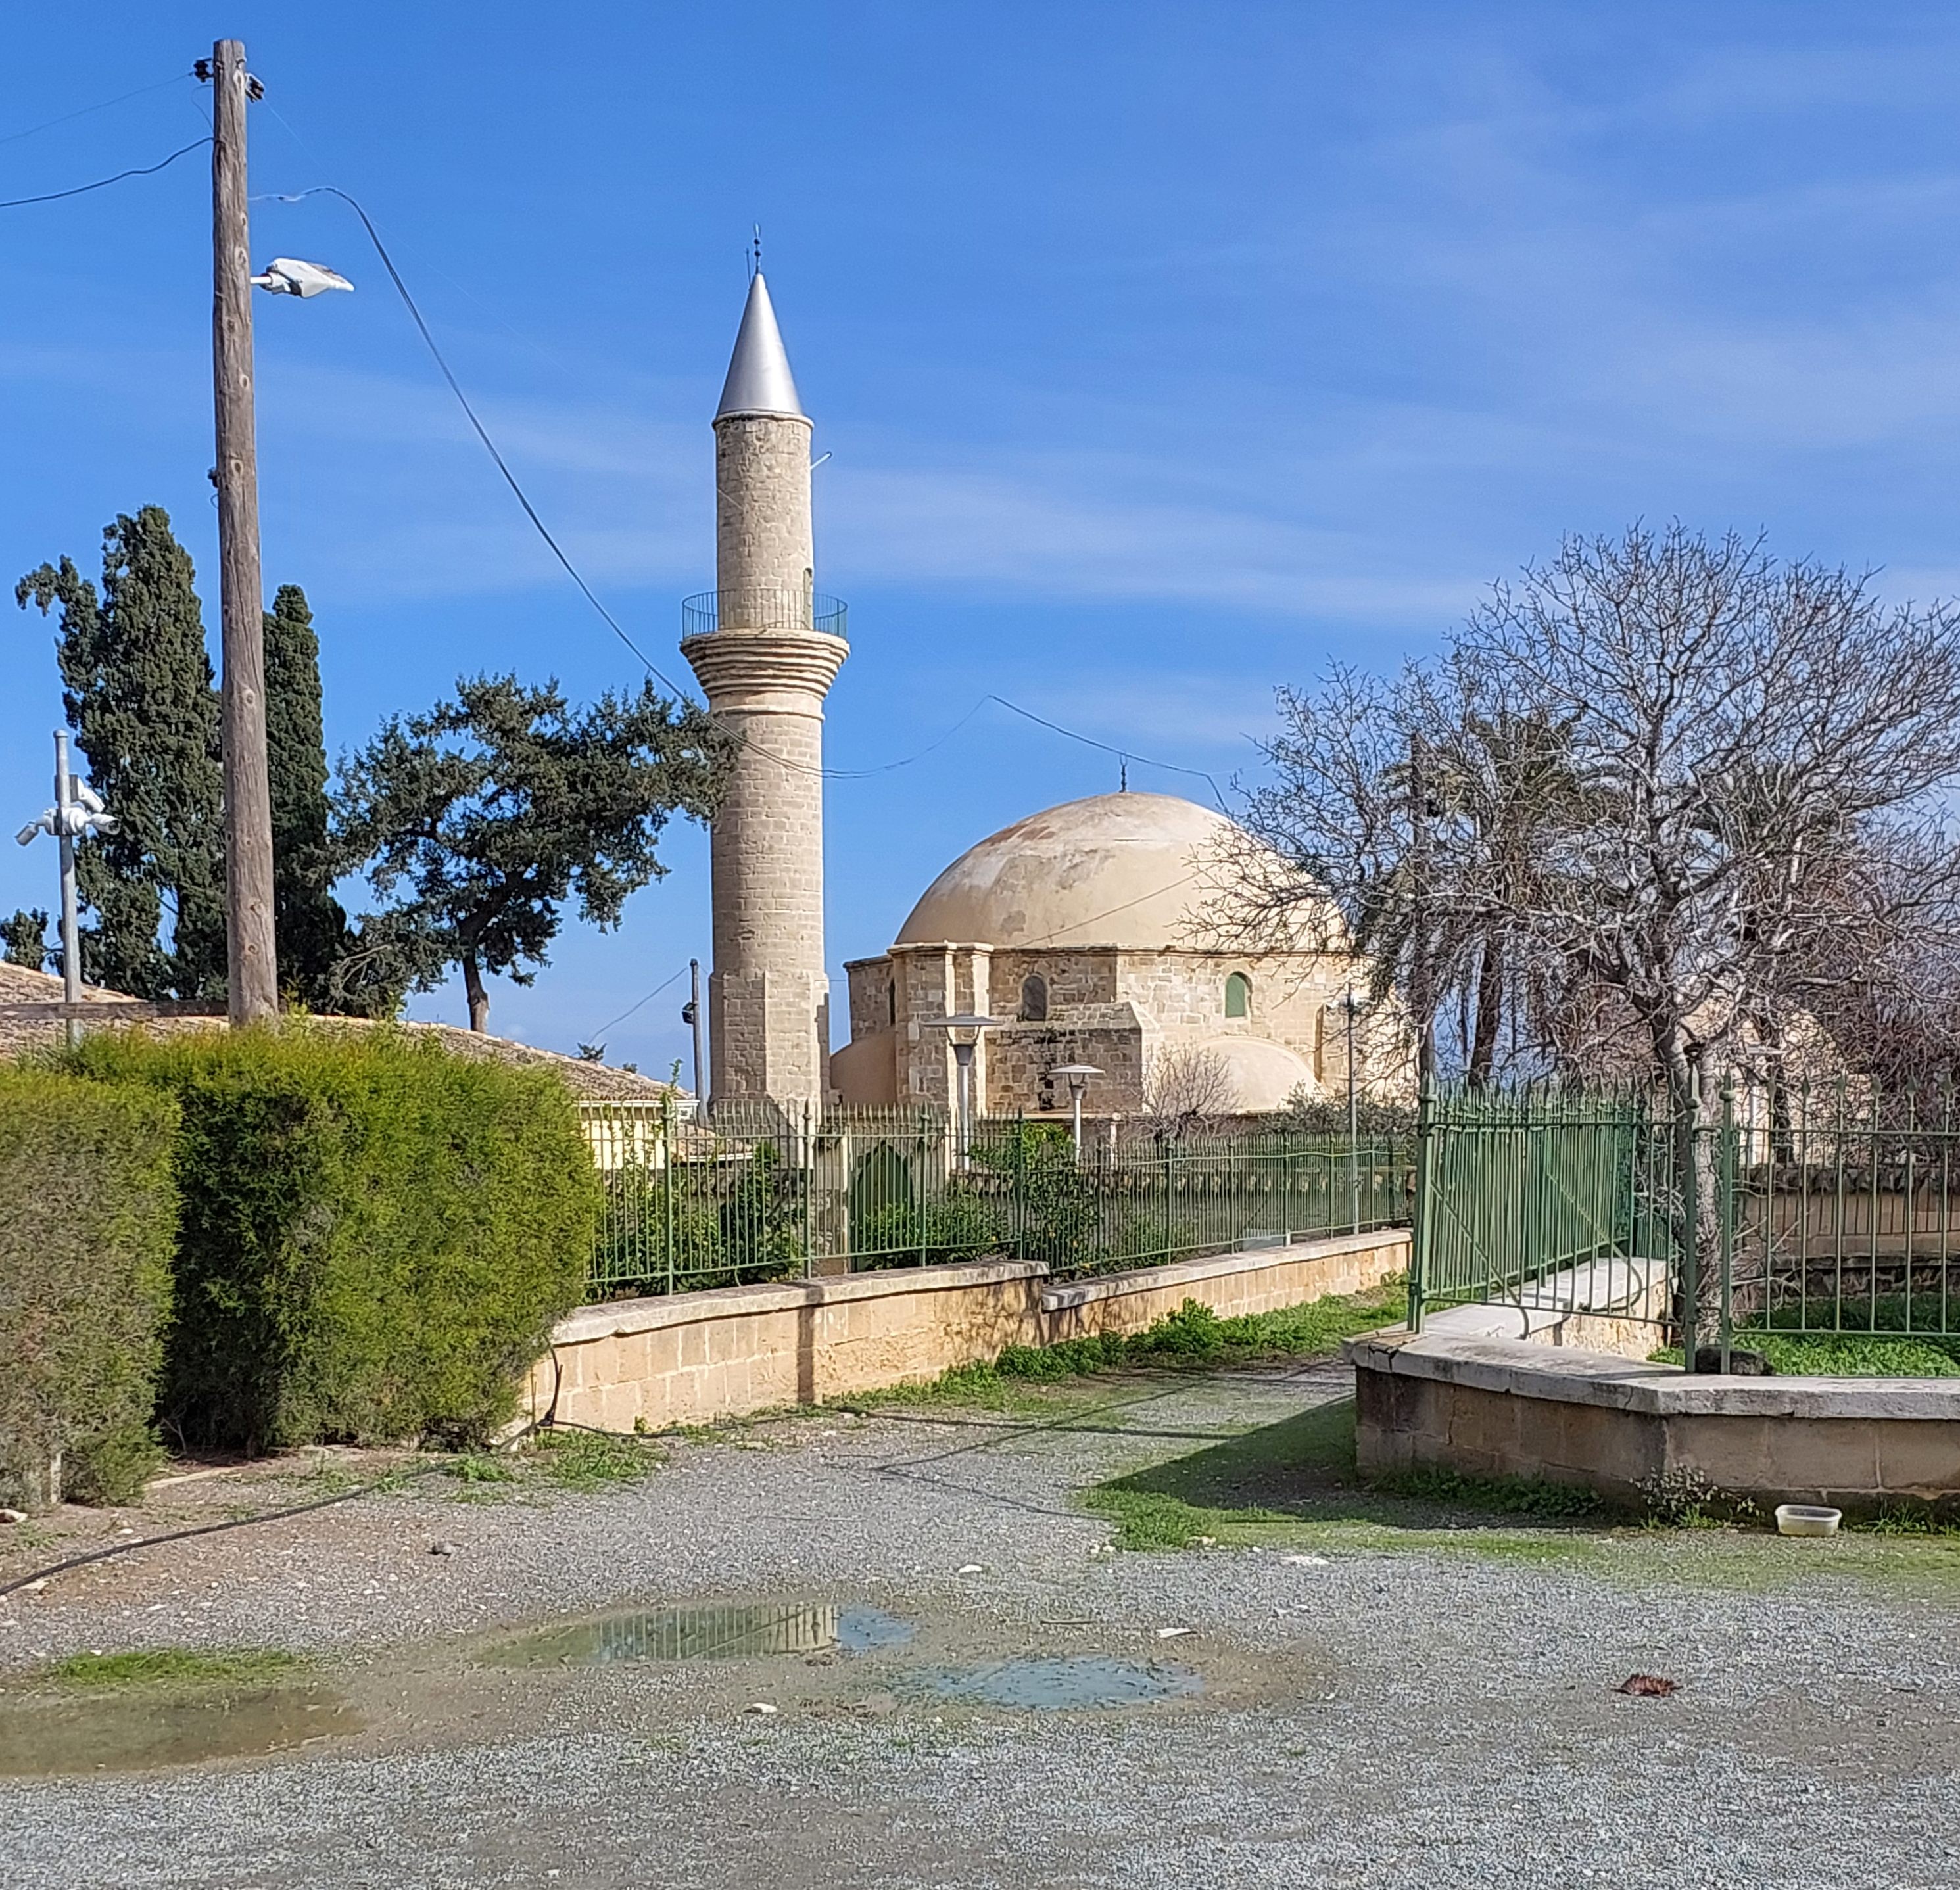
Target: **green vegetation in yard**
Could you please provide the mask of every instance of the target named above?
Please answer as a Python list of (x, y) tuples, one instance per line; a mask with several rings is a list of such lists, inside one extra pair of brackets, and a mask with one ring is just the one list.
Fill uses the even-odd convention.
[(953, 1368), (931, 1382), (852, 1395), (849, 1404), (867, 1408), (881, 1403), (979, 1403), (997, 1408), (1016, 1403), (1018, 1394), (1037, 1386), (1058, 1386), (1093, 1373), (1128, 1367), (1209, 1369), (1324, 1354), (1347, 1338), (1398, 1322), (1407, 1307), (1404, 1277), (1396, 1275), (1357, 1295), (1335, 1296), (1262, 1314), (1223, 1318), (1193, 1299), (1141, 1334), (1090, 1335), (1044, 1347), (1010, 1346), (993, 1361)]
[(64, 1494), (77, 1501), (128, 1501), (161, 1456), (152, 1425), (170, 1299), (170, 1260), (178, 1214), (172, 1162), (177, 1109), (168, 1096), (110, 1087), (43, 1070), (0, 1068), (0, 1500), (24, 1507), (35, 1499), (48, 1464), (61, 1457)]
[(1901, 1510), (1823, 1542), (1784, 1539), (1761, 1525), (1744, 1529), (1706, 1519), (1678, 1529), (1621, 1517), (1586, 1491), (1547, 1483), (1465, 1478), (1439, 1471), (1363, 1482), (1354, 1468), (1354, 1405), (1343, 1399), (1113, 1479), (1085, 1493), (1085, 1507), (1112, 1523), (1117, 1545), (1132, 1550), (1247, 1549), (1339, 1554), (1421, 1551), (1472, 1554), (1524, 1566), (1556, 1564), (1633, 1586), (1657, 1581), (1730, 1589), (1764, 1590), (1822, 1577), (1875, 1585), (1951, 1605), (1960, 1599), (1960, 1530), (1925, 1512)]
[[(1884, 1332), (1799, 1332), (1739, 1328), (1732, 1335), (1733, 1348), (1763, 1354), (1776, 1373), (1787, 1376), (1943, 1377), (1960, 1376), (1960, 1339), (1932, 1335), (1894, 1335)], [(1664, 1348), (1650, 1355), (1655, 1361), (1680, 1364), (1683, 1354), (1677, 1347)]]
[(469, 1057), (387, 1027), (337, 1028), (288, 1019), (279, 1029), (149, 1037), (138, 1032), (93, 1033), (64, 1060), (77, 1074), (176, 1102), (181, 1111), (177, 1174), (183, 1202), (175, 1256), (175, 1304), (161, 1405), (165, 1423), (189, 1442), (258, 1449), (321, 1441), (468, 1443), (487, 1438), (514, 1412), (520, 1375), (544, 1350), (552, 1324), (578, 1301), (598, 1205), (598, 1186), (568, 1091), (550, 1074)]
[(42, 1669), (39, 1677), (66, 1686), (90, 1688), (177, 1689), (261, 1686), (291, 1678), (313, 1666), (304, 1656), (272, 1649), (234, 1648), (208, 1650), (167, 1647), (113, 1653), (78, 1653)]
[(664, 1452), (652, 1439), (569, 1428), (543, 1430), (534, 1437), (529, 1462), (550, 1482), (568, 1491), (590, 1492), (617, 1484), (641, 1481), (657, 1470), (664, 1461)]

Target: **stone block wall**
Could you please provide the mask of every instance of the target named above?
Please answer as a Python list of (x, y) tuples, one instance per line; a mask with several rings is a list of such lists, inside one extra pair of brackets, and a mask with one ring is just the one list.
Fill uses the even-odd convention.
[(533, 1370), (526, 1389), (527, 1412), (620, 1431), (705, 1422), (931, 1378), (955, 1366), (992, 1359), (1009, 1344), (1041, 1344), (1087, 1332), (1140, 1332), (1192, 1298), (1229, 1317), (1365, 1288), (1407, 1268), (1408, 1234), (1395, 1230), (1318, 1239), (1057, 1287), (1039, 1263), (1002, 1260), (741, 1287), (587, 1307), (573, 1313), (554, 1331), (552, 1354)]
[(1350, 1344), (1357, 1375), (1358, 1465), (1367, 1475), (1438, 1466), (1475, 1476), (1520, 1478), (1587, 1487), (1625, 1507), (1639, 1509), (1666, 1478), (1754, 1503), (1765, 1513), (1782, 1502), (1820, 1503), (1860, 1515), (1902, 1500), (1950, 1507), (1960, 1502), (1960, 1386), (1945, 1379), (1742, 1377), (1694, 1373), (1611, 1354), (1497, 1338), (1424, 1335), (1415, 1338), (1379, 1334)]

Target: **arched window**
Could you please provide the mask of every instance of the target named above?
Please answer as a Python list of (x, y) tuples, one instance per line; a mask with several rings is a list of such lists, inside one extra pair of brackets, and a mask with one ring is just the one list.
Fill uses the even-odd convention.
[(886, 995), (887, 1001), (888, 1026), (896, 1026), (896, 981), (888, 981)]
[(1242, 973), (1234, 972), (1228, 975), (1224, 986), (1224, 1015), (1229, 1019), (1243, 1019), (1249, 1017), (1251, 993), (1250, 981)]
[(1045, 1022), (1048, 1014), (1048, 991), (1045, 978), (1039, 973), (1029, 975), (1023, 981), (1020, 1014), (1020, 1020), (1031, 1022)]

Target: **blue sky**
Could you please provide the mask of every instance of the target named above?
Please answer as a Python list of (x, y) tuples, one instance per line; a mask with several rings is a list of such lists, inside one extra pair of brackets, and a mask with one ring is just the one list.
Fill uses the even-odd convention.
[[(520, 477), (615, 612), (672, 674), (680, 597), (712, 584), (710, 416), (740, 311), (748, 230), (761, 222), (774, 296), (818, 441), (819, 584), (850, 600), (854, 651), (830, 699), (829, 761), (865, 768), (915, 753), (994, 691), (1098, 739), (1219, 775), (1254, 773), (1274, 683), (1427, 650), (1487, 584), (1575, 530), (1613, 530), (1636, 517), (1767, 531), (1777, 550), (1878, 568), (1893, 596), (1960, 590), (1952, 496), (1960, 431), (1960, 14), (1937, 5), (1095, 4), (263, 5), (161, 5), (7, 10), (0, 197), (59, 187), (156, 158), (199, 134), (202, 90), (188, 80), (27, 137), (12, 134), (186, 69), (221, 30), (243, 37), (268, 94), (251, 119), (255, 191), (337, 183), (365, 202)], [(355, 296), (258, 304), (266, 583), (303, 583), (321, 629), (330, 750), (482, 667), (557, 677), (581, 696), (641, 673), (532, 536), (445, 393), (348, 212), (318, 199), (255, 211), (255, 252), (323, 259), (358, 281)], [(0, 313), (0, 576), (65, 551), (93, 571), (103, 521), (147, 501), (167, 507), (196, 559), (215, 637), (208, 367), (208, 169), (199, 152), (164, 173), (62, 204), (0, 212), (11, 268)], [(883, 948), (933, 873), (971, 842), (1030, 810), (1115, 785), (1113, 759), (987, 708), (916, 765), (830, 787), (827, 867), (832, 963)], [(705, 839), (673, 830), (668, 877), (635, 898), (617, 933), (569, 928), (533, 990), (494, 987), (492, 1029), (562, 1048), (593, 1035), (708, 943)], [(44, 805), (59, 695), (46, 624), (0, 614), (0, 811), (7, 831)], [(611, 1055), (658, 1070), (685, 1050), (675, 988), (603, 1033)], [(0, 848), (0, 908), (52, 903), (52, 850)], [(1132, 784), (1205, 794), (1203, 784), (1134, 766)], [(463, 1019), (460, 991), (418, 998), (416, 1014)]]

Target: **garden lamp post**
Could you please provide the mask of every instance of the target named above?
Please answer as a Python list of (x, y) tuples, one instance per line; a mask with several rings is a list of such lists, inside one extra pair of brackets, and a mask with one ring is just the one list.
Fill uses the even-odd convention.
[(947, 1029), (950, 1033), (956, 1066), (957, 1114), (957, 1158), (962, 1166), (966, 1163), (971, 1144), (973, 1108), (973, 1072), (975, 1052), (982, 1031), (1013, 1021), (1007, 1018), (966, 1013), (923, 1020), (929, 1027)]
[(1344, 1017), (1346, 1078), (1352, 1228), (1356, 1233), (1361, 1230), (1358, 1163), (1358, 1115), (1356, 1058), (1356, 1023), (1360, 1006), (1351, 982), (1346, 988), (1339, 1006)]
[(67, 1039), (72, 1048), (80, 1039), (80, 1019), (75, 1013), (81, 1001), (81, 972), (75, 846), (78, 838), (114, 831), (116, 822), (91, 787), (68, 769), (67, 733), (59, 730), (53, 733), (56, 749), (55, 804), (18, 832), (17, 842), (24, 846), (43, 833), (55, 835), (59, 842), (61, 899), (61, 937)]
[(1083, 1064), (1057, 1066), (1050, 1074), (1067, 1078), (1071, 1093), (1073, 1136), (1076, 1157), (1079, 1165), (1082, 1145), (1082, 1112), (1083, 1096), (1089, 1080), (1104, 1073), (1098, 1068)]

